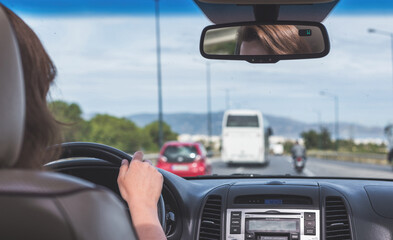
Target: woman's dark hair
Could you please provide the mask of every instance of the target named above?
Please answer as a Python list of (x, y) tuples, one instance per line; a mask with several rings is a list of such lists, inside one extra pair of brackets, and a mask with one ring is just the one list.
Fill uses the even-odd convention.
[(48, 54), (46, 52), (41, 42), (37, 36), (29, 26), (25, 22), (9, 9), (0, 5), (4, 9), (13, 28), (18, 42), (23, 69), (26, 103), (26, 110), (23, 142), (21, 152), (15, 167), (18, 168), (40, 168), (46, 163), (54, 158), (57, 154), (57, 150), (47, 151), (47, 147), (51, 145), (59, 142), (60, 138), (59, 125), (49, 110), (46, 99), (49, 89), (55, 78), (56, 74), (56, 69)]
[(269, 46), (269, 54), (273, 55), (276, 54), (282, 55), (291, 54), (302, 54), (311, 52), (310, 46), (299, 36), (297, 27), (290, 25), (257, 25), (253, 26), (247, 26), (240, 28), (241, 40), (247, 42), (255, 40), (260, 40), (264, 46)]

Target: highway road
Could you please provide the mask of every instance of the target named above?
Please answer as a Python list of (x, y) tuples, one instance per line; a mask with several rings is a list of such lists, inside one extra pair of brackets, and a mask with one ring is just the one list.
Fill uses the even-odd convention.
[(284, 174), (307, 176), (313, 177), (314, 176), (356, 177), (375, 178), (386, 178), (393, 179), (393, 172), (391, 166), (385, 166), (368, 164), (356, 163), (332, 160), (323, 159), (309, 158), (306, 164), (306, 167), (302, 173), (298, 174), (294, 169), (291, 158), (288, 156), (269, 156), (270, 164), (264, 167), (252, 165), (245, 165), (247, 166), (239, 165), (228, 167), (226, 163), (223, 162), (218, 158), (211, 160), (212, 168), (212, 173), (215, 174), (226, 175), (236, 173), (251, 173), (267, 175), (286, 175)]

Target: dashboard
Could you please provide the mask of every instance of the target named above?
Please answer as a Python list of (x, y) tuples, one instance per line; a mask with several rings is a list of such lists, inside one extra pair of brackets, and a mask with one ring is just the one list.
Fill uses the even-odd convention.
[[(163, 197), (165, 202), (167, 227), (166, 232), (168, 239), (234, 240), (348, 240), (393, 239), (393, 181), (359, 179), (302, 178), (280, 177), (271, 177), (267, 178), (257, 177), (214, 177), (210, 179), (184, 179), (165, 171), (160, 171), (164, 177)], [(118, 168), (102, 160), (73, 160), (50, 165), (53, 170), (85, 179), (106, 187), (118, 194), (118, 190), (116, 181)]]

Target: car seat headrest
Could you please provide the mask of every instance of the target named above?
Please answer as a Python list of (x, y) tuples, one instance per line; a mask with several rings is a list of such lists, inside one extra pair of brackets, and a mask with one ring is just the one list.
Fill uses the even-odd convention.
[(6, 13), (2, 5), (0, 3), (0, 168), (12, 167), (16, 163), (22, 146), (24, 129), (25, 115), (25, 95), (22, 63), (16, 36)]

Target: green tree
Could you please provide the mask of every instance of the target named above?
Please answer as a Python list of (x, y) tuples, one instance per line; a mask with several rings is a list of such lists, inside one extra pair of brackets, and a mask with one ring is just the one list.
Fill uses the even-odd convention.
[(318, 133), (314, 130), (310, 130), (307, 132), (303, 132), (302, 131), (301, 136), (304, 140), (305, 146), (307, 149), (314, 149), (318, 147), (318, 143), (319, 137)]
[(304, 140), (306, 148), (309, 149), (321, 149), (326, 150), (333, 149), (334, 145), (331, 139), (331, 135), (327, 128), (321, 128), (319, 133), (314, 130), (310, 130), (306, 132), (301, 132), (301, 136)]
[(78, 104), (74, 103), (69, 104), (63, 101), (62, 101), (56, 100), (58, 101), (53, 101), (49, 103), (49, 108), (56, 117), (57, 120), (67, 123), (75, 123), (81, 120), (82, 120), (82, 111)]
[(82, 111), (78, 104), (74, 103), (69, 104), (63, 101), (53, 101), (48, 104), (50, 110), (55, 117), (55, 119), (61, 123), (61, 127), (63, 142), (81, 141), (85, 141), (85, 137), (89, 130), (89, 124), (82, 117)]
[(319, 135), (320, 147), (324, 150), (333, 149), (334, 147), (333, 143), (331, 139), (331, 135), (327, 128), (321, 128)]
[(98, 114), (93, 118), (89, 121), (90, 125), (90, 131), (88, 135), (88, 140), (94, 142), (105, 144), (119, 149), (129, 153), (132, 153), (138, 150), (146, 150), (153, 147), (152, 141), (149, 135), (145, 133), (139, 128), (131, 121), (125, 118), (119, 118), (105, 114)]
[[(158, 125), (159, 127), (158, 121), (155, 121), (149, 124), (144, 127), (144, 131), (149, 135), (158, 148), (159, 137), (158, 130)], [(164, 142), (168, 141), (177, 140), (178, 134), (172, 131), (171, 127), (167, 124), (164, 121), (163, 126), (163, 128)]]

